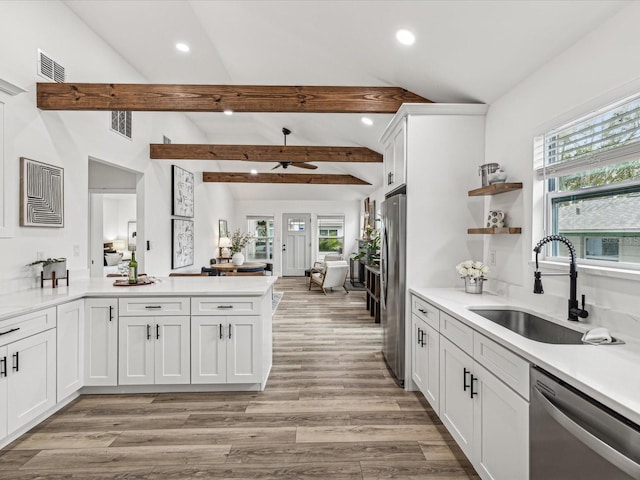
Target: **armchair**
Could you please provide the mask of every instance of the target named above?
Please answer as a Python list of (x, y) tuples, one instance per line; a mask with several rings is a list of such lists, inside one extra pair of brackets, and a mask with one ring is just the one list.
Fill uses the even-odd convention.
[(339, 286), (343, 287), (346, 293), (349, 293), (345, 286), (348, 272), (348, 263), (342, 259), (338, 261), (326, 261), (324, 271), (311, 272), (309, 284), (309, 290), (311, 290), (312, 283), (318, 285), (326, 296), (326, 289)]

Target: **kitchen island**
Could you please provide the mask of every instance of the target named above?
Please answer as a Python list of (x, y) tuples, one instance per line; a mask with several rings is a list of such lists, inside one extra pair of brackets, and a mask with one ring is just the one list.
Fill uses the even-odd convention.
[(113, 278), (99, 278), (76, 281), (73, 285), (31, 290), (0, 296), (0, 442), (3, 446), (83, 393), (117, 393), (227, 391), (259, 391), (265, 388), (272, 363), (272, 289), (277, 277), (176, 277), (156, 279), (151, 285), (115, 286)]

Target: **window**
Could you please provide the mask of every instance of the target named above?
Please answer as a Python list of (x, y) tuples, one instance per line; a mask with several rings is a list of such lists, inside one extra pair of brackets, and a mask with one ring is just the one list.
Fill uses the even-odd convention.
[[(537, 178), (545, 183), (545, 229), (548, 234), (558, 234), (566, 237), (574, 244), (578, 258), (584, 263), (640, 269), (640, 94), (593, 113), (547, 133), (536, 139), (536, 167)], [(547, 257), (566, 257), (569, 253), (563, 244), (551, 243), (546, 252)]]
[(318, 216), (318, 242), (319, 258), (324, 258), (324, 255), (333, 253), (342, 254), (344, 247), (344, 216)]
[(288, 221), (288, 231), (291, 232), (304, 232), (306, 228), (306, 222), (304, 218), (290, 218)]
[(273, 217), (247, 217), (248, 227), (248, 232), (256, 239), (247, 246), (247, 256), (249, 261), (269, 261), (273, 260), (274, 226), (274, 222)]

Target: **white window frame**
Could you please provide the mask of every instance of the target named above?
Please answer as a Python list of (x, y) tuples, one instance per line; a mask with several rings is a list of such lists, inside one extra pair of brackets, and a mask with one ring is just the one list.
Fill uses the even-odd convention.
[[(322, 238), (335, 239), (342, 239), (342, 250), (341, 255), (345, 256), (344, 255), (345, 249), (345, 239), (346, 219), (344, 214), (336, 214), (332, 215), (326, 214), (328, 215), (317, 215), (317, 225), (315, 234), (316, 238), (318, 251), (317, 258), (320, 260), (324, 259), (324, 256), (328, 254), (333, 254), (333, 252), (322, 252), (320, 249), (320, 242)], [(330, 235), (321, 236), (320, 233), (321, 226), (320, 226), (322, 219), (335, 219), (339, 219), (338, 218), (342, 219), (342, 236), (328, 236)], [(330, 228), (328, 227), (322, 227), (325, 228)], [(338, 230), (339, 233), (339, 227)]]
[[(253, 256), (249, 256), (249, 247), (246, 248), (247, 254), (247, 260), (259, 262), (273, 263), (275, 254), (274, 248), (275, 240), (275, 220), (273, 216), (265, 215), (249, 215), (246, 217), (247, 225), (247, 230), (251, 233), (253, 233), (249, 224), (252, 221), (259, 221), (263, 220), (267, 222), (267, 236), (253, 237), (257, 239), (263, 239), (267, 240), (266, 244), (268, 249), (269, 243), (271, 246), (271, 258), (262, 259), (258, 259)], [(270, 231), (269, 228), (269, 222), (272, 222), (273, 227), (272, 231), (273, 235), (269, 235)], [(252, 242), (254, 248), (256, 242)]]
[[(628, 188), (640, 188), (640, 179), (569, 191), (549, 192), (549, 180), (573, 173), (592, 170), (605, 166), (621, 164), (633, 160), (640, 160), (640, 143), (632, 144), (601, 152), (575, 160), (560, 163), (546, 164), (546, 158), (547, 146), (544, 139), (553, 131), (563, 129), (573, 124), (586, 121), (591, 118), (631, 101), (639, 99), (640, 94), (636, 93), (621, 100), (607, 103), (604, 107), (597, 109), (572, 121), (555, 124), (557, 128), (547, 128), (534, 138), (533, 152), (534, 162), (534, 181), (542, 187), (535, 187), (534, 191), (542, 192), (543, 200), (540, 204), (542, 210), (544, 235), (554, 234), (552, 209), (554, 200), (565, 197), (573, 197), (577, 199), (597, 193), (603, 193)], [(640, 263), (588, 259), (581, 258), (577, 260), (580, 269), (591, 273), (626, 278), (640, 279)], [(551, 253), (556, 247), (550, 243), (546, 245), (540, 255), (540, 261), (553, 268), (568, 263), (569, 257), (556, 256)], [(537, 243), (537, 238), (532, 238), (532, 246)]]

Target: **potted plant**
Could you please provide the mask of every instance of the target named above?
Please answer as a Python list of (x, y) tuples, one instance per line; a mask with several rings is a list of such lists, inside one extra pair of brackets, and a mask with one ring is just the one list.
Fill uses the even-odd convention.
[(44, 279), (52, 279), (52, 272), (55, 272), (55, 277), (59, 279), (60, 278), (65, 278), (67, 270), (66, 263), (67, 258), (46, 258), (48, 259), (38, 260), (33, 262), (27, 265), (30, 266), (39, 265), (42, 269)]
[(482, 292), (483, 283), (486, 279), (484, 275), (489, 271), (489, 267), (480, 261), (467, 260), (457, 265), (456, 269), (461, 277), (465, 279), (465, 292), (468, 293), (481, 294)]
[(231, 242), (231, 246), (230, 248), (232, 256), (232, 261), (234, 265), (243, 265), (245, 258), (241, 251), (244, 248), (252, 241), (255, 239), (251, 234), (247, 233), (243, 233), (237, 228), (233, 233), (230, 238)]

